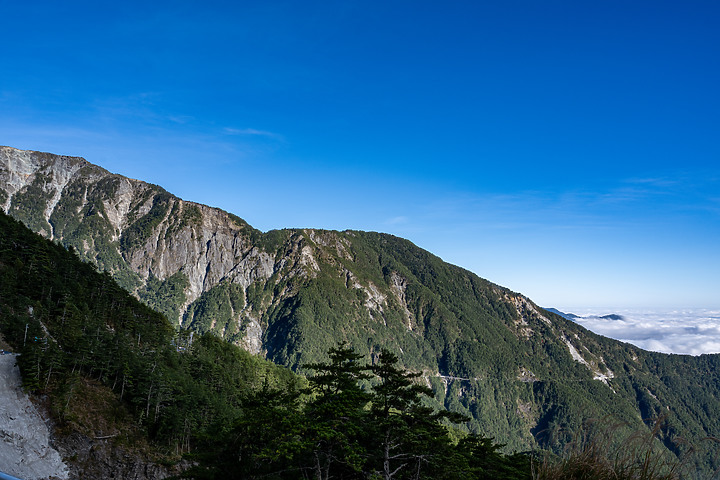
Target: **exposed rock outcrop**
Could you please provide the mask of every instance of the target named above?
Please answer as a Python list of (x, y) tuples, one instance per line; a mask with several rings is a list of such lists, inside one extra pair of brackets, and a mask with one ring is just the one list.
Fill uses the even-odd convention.
[(161, 480), (179, 473), (178, 466), (172, 469), (152, 461), (143, 456), (112, 444), (112, 439), (93, 439), (76, 432), (56, 440), (56, 445), (58, 449), (64, 456), (72, 459), (68, 464), (71, 479), (93, 480), (118, 479), (129, 480)]

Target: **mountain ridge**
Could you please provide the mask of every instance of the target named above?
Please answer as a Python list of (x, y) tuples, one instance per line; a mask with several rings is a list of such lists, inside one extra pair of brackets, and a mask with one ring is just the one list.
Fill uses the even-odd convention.
[[(720, 411), (716, 355), (693, 358), (655, 354), (593, 334), (575, 323), (535, 305), (530, 299), (451, 264), (399, 237), (373, 232), (290, 229), (259, 232), (234, 214), (177, 198), (158, 186), (112, 174), (77, 157), (65, 157), (4, 147), (0, 150), (0, 201), (6, 212), (39, 233), (76, 250), (83, 259), (110, 273), (121, 285), (154, 309), (162, 312), (179, 328), (213, 333), (256, 354), (301, 371), (304, 364), (323, 358), (328, 348), (343, 340), (372, 359), (382, 347), (396, 351), (404, 366), (423, 373), (423, 380), (434, 390), (436, 405), (471, 416), (469, 429), (492, 436), (516, 450), (543, 447), (562, 448), (564, 429), (576, 429), (588, 418), (614, 415), (635, 428), (645, 428), (649, 419), (672, 409), (674, 416), (663, 431), (665, 448), (680, 453), (671, 440), (684, 431), (694, 438), (720, 435), (720, 424), (702, 411)], [(694, 372), (703, 372), (704, 378), (689, 385)]]

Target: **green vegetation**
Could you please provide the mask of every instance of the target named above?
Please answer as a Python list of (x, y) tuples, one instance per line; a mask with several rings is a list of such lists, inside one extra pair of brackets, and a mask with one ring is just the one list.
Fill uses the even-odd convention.
[(228, 282), (223, 282), (204, 293), (188, 307), (182, 324), (193, 330), (202, 333), (211, 332), (221, 336), (229, 337), (239, 332), (239, 327), (237, 320), (244, 305), (244, 294), (242, 286)]
[[(173, 199), (169, 219), (177, 219), (169, 224), (165, 234), (165, 239), (168, 240), (172, 239), (173, 235), (187, 227), (196, 227), (200, 225), (202, 221), (202, 213), (199, 207), (194, 204), (186, 202), (182, 202), (177, 199)], [(182, 207), (182, 212), (179, 211)]]
[(189, 282), (186, 275), (179, 271), (163, 281), (151, 274), (142, 288), (138, 290), (138, 295), (141, 301), (142, 301), (154, 310), (163, 314), (174, 323), (181, 317), (181, 308), (186, 301), (185, 290), (189, 287)]
[[(403, 367), (426, 372), (435, 397), (430, 404), (472, 417), (462, 428), (476, 434), (503, 440), (506, 451), (546, 448), (560, 453), (588, 419), (610, 416), (627, 425), (627, 431), (651, 431), (653, 418), (671, 410), (659, 433), (663, 448), (679, 457), (685, 453), (678, 443), (683, 438), (690, 442), (720, 434), (720, 423), (707, 412), (720, 411), (719, 356), (686, 357), (647, 353), (637, 348), (592, 334), (579, 326), (547, 312), (525, 310), (523, 320), (510, 300), (519, 296), (482, 279), (465, 270), (447, 264), (405, 240), (382, 234), (358, 232), (317, 232), (331, 238), (330, 246), (317, 245), (303, 231), (282, 231), (286, 247), (278, 249), (280, 258), (287, 259), (306, 245), (312, 245), (320, 270), (298, 277), (280, 271), (261, 288), (256, 284), (247, 291), (249, 305), (271, 304), (262, 317), (268, 326), (263, 339), (269, 358), (302, 372), (302, 364), (326, 360), (325, 351), (337, 341), (347, 341), (357, 352), (374, 357), (385, 347), (397, 355)], [(691, 459), (697, 470), (706, 472), (718, 465), (715, 453), (698, 451)], [(367, 308), (370, 284), (385, 298), (381, 308)], [(403, 299), (411, 315), (409, 322), (397, 295), (390, 287), (400, 278), (403, 283)], [(573, 360), (563, 338), (571, 339), (589, 365)], [(605, 382), (593, 379), (596, 373), (611, 370), (613, 377)], [(331, 237), (344, 244), (345, 254), (338, 254)], [(287, 291), (294, 292), (273, 305), (272, 299)], [(531, 372), (533, 378), (520, 379), (522, 371)], [(288, 262), (286, 270), (297, 267)], [(434, 377), (436, 371), (445, 377)]]
[[(164, 191), (153, 192), (152, 201), (152, 205), (149, 211), (132, 222), (123, 233), (120, 239), (120, 245), (123, 250), (130, 251), (142, 246), (143, 242), (147, 241), (155, 228), (164, 220), (170, 209), (173, 197), (168, 193)], [(143, 203), (138, 203), (138, 207), (143, 205)]]
[[(79, 175), (64, 188), (62, 196), (52, 212), (49, 221), (53, 226), (56, 238), (61, 239), (63, 245), (72, 246), (83, 260), (93, 263), (102, 271), (108, 271), (119, 284), (128, 291), (132, 291), (142, 283), (138, 275), (131, 270), (118, 250), (119, 244), (114, 238), (115, 233), (105, 208), (105, 203), (112, 199), (119, 186), (122, 177), (112, 176), (101, 179), (94, 188), (90, 190), (83, 176)], [(94, 169), (86, 166), (81, 172), (88, 170), (88, 174), (93, 173)]]
[(236, 215), (231, 213), (225, 212), (225, 215), (234, 222), (236, 227), (240, 229), (240, 231), (249, 236), (249, 237), (253, 243), (262, 236), (262, 232), (255, 229), (251, 226), (244, 220)]
[[(718, 424), (718, 356), (685, 357), (650, 354), (586, 333), (586, 343), (603, 352), (604, 363), (616, 372), (611, 387), (589, 377), (586, 366), (563, 365), (566, 351), (548, 338), (544, 345), (520, 348), (520, 354), (547, 352), (541, 360), (525, 357), (524, 363), (547, 377), (524, 383), (511, 376), (519, 354), (509, 347), (505, 360), (470, 347), (435, 357), (444, 368), (478, 368), (481, 375), (471, 378), (423, 377), (422, 369), (406, 370), (397, 351), (412, 344), (375, 337), (374, 342), (362, 341), (366, 326), (343, 323), (341, 317), (357, 311), (342, 304), (364, 305), (368, 294), (332, 279), (326, 266), (273, 314), (295, 330), (284, 332), (297, 362), (308, 338), (325, 327), (312, 318), (313, 313), (335, 319), (328, 338), (343, 335), (350, 341), (325, 353), (322, 360), (297, 366), (310, 375), (307, 383), (286, 369), (257, 358), (210, 334), (191, 338), (188, 332), (176, 333), (166, 318), (127, 294), (109, 276), (80, 261), (74, 252), (36, 236), (10, 217), (0, 214), (0, 330), (8, 343), (21, 352), (19, 363), (27, 389), (47, 394), (62, 431), (115, 431), (117, 445), (142, 448), (173, 461), (188, 453), (197, 464), (185, 476), (195, 478), (531, 478), (531, 457), (509, 453), (523, 448), (499, 445), (489, 438), (498, 434), (510, 436), (534, 420), (533, 436), (516, 440), (516, 446), (534, 441), (560, 454), (573, 444), (588, 418), (610, 414), (622, 424), (621, 438), (635, 438), (627, 432), (650, 432), (653, 439), (645, 450), (632, 450), (628, 443), (583, 443), (564, 457), (535, 464), (535, 478), (582, 478), (576, 472), (596, 470), (591, 478), (676, 478), (678, 456), (688, 472), (707, 472), (714, 458), (714, 443), (692, 448), (679, 437), (688, 432), (699, 439)], [(245, 307), (236, 284), (222, 283), (193, 308), (194, 318), (221, 318), (225, 308), (235, 312)], [(464, 344), (463, 335), (450, 336), (453, 328), (464, 328), (455, 309), (436, 305), (446, 323), (433, 326), (436, 345)], [(391, 260), (376, 256), (386, 276), (401, 270), (408, 280), (406, 294), (416, 288), (415, 298), (429, 306), (436, 294), (410, 283), (419, 274)], [(154, 285), (156, 291), (165, 293), (166, 305), (173, 305), (187, 280), (180, 274)], [(666, 402), (676, 402), (666, 421), (646, 429), (640, 419), (667, 412)], [(481, 293), (489, 299), (482, 308), (502, 311), (498, 292), (490, 287)], [(408, 331), (402, 317), (383, 317), (391, 332)], [(383, 281), (370, 268), (359, 281)], [(247, 297), (257, 299), (269, 292), (250, 288)], [(376, 335), (381, 330), (379, 319), (368, 313)], [(473, 366), (471, 357), (481, 353), (485, 359)], [(294, 288), (291, 283), (277, 282), (278, 288)], [(444, 273), (439, 269), (427, 275), (435, 279)], [(462, 280), (463, 271), (449, 269)], [(505, 311), (508, 322), (516, 321)]]
[[(169, 455), (187, 452), (200, 462), (187, 476), (202, 478), (300, 478), (304, 472), (329, 478), (459, 478), (474, 468), (497, 469), (513, 473), (506, 478), (529, 478), (529, 461), (501, 455), (487, 439), (468, 437), (456, 446), (442, 420), (461, 421), (462, 417), (425, 406), (421, 400), (432, 391), (415, 383), (416, 376), (397, 367), (397, 356), (382, 350), (374, 367), (360, 363), (361, 357), (345, 346), (330, 350), (330, 362), (307, 365), (306, 369), (315, 372), (305, 390), (301, 380), (288, 370), (270, 364), (208, 334), (191, 341), (188, 334), (177, 335), (167, 320), (124, 292), (108, 275), (99, 273), (62, 247), (37, 237), (13, 219), (0, 214), (0, 292), (3, 336), (21, 352), (18, 361), (27, 389), (48, 394), (53, 411), (64, 429), (89, 429), (101, 422), (106, 430), (126, 432), (117, 441), (127, 440), (133, 428), (140, 427), (145, 446), (152, 445)], [(472, 457), (484, 447), (482, 461)], [(367, 380), (372, 377), (376, 386), (367, 390)], [(232, 448), (235, 455), (224, 455), (226, 448)]]
[(44, 187), (52, 178), (45, 174), (38, 172), (35, 177), (32, 183), (28, 185), (21, 191), (15, 194), (12, 200), (10, 208), (13, 214), (20, 218), (32, 229), (37, 232), (44, 232), (44, 236), (49, 237), (51, 233), (51, 227), (45, 219), (44, 214), (45, 209), (53, 194), (45, 191)]

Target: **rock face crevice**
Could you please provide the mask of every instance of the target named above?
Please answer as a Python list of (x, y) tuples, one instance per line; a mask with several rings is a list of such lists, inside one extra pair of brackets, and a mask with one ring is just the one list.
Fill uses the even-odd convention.
[(161, 480), (179, 473), (181, 469), (188, 466), (182, 463), (172, 468), (151, 461), (138, 454), (112, 444), (112, 439), (95, 439), (74, 431), (73, 433), (58, 439), (57, 444), (58, 449), (64, 456), (72, 458), (69, 466), (70, 478), (88, 480), (102, 480), (110, 478), (142, 480)]

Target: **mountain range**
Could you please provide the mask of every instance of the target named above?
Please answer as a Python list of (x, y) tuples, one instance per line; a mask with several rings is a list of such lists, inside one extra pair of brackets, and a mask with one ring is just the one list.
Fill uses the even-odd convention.
[[(76, 252), (81, 259), (91, 263), (148, 306), (165, 315), (178, 329), (213, 334), (254, 354), (302, 373), (305, 364), (325, 359), (327, 350), (342, 341), (373, 360), (384, 347), (396, 353), (404, 367), (422, 373), (421, 380), (433, 389), (435, 405), (470, 416), (466, 429), (495, 438), (512, 450), (561, 449), (587, 420), (612, 416), (632, 430), (650, 430), (658, 418), (664, 419), (658, 432), (658, 447), (681, 457), (688, 449), (681, 439), (699, 443), (703, 438), (720, 436), (720, 357), (714, 354), (695, 357), (654, 353), (596, 335), (556, 312), (540, 308), (529, 299), (443, 260), (401, 238), (376, 232), (293, 229), (260, 232), (234, 214), (178, 198), (161, 187), (113, 174), (80, 158), (0, 147), (0, 203), (2, 210), (37, 233)], [(692, 460), (702, 472), (718, 467), (713, 452), (702, 452)]]
[(570, 320), (574, 320), (586, 318), (598, 319), (607, 320), (624, 320), (624, 317), (622, 315), (613, 313), (612, 314), (598, 315), (592, 315), (582, 316), (571, 313), (563, 312), (554, 308), (544, 308), (549, 312), (551, 312)]

